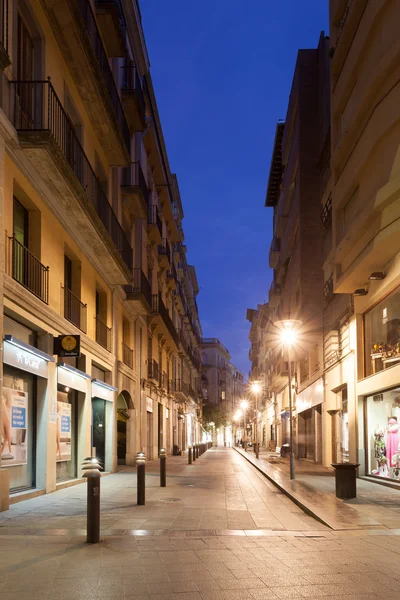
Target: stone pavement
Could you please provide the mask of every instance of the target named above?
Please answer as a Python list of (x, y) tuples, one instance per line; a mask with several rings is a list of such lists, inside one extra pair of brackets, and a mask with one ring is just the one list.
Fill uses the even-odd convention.
[(333, 530), (386, 528), (395, 531), (400, 530), (400, 489), (395, 489), (376, 483), (362, 479), (357, 479), (357, 498), (344, 501), (336, 498), (334, 471), (318, 465), (297, 460), (295, 465), (296, 475), (295, 481), (289, 480), (289, 465), (286, 459), (271, 462), (267, 460), (268, 453), (261, 449), (258, 461), (251, 449), (245, 452), (241, 449), (234, 448), (238, 452), (259, 469), (270, 481), (275, 483), (279, 489), (285, 493), (308, 513), (314, 516)]
[(280, 600), (303, 598), (341, 600), (380, 600), (400, 597), (400, 537), (389, 530), (332, 532), (306, 515), (239, 455), (230, 449), (208, 450), (194, 465), (188, 466), (185, 458), (175, 457), (168, 459), (167, 489), (158, 488), (157, 463), (150, 464), (148, 469), (146, 506), (136, 507), (135, 473), (131, 470), (102, 478), (102, 542), (95, 545), (86, 545), (83, 528), (85, 521), (85, 484), (11, 506), (10, 512), (0, 514), (0, 600), (41, 600), (55, 597), (59, 600), (121, 600), (127, 598), (134, 600)]

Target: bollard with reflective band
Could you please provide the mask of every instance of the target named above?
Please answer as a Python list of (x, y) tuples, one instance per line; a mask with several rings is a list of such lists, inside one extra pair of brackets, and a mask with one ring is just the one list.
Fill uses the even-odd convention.
[(145, 468), (146, 458), (144, 452), (138, 452), (136, 455), (137, 479), (137, 505), (145, 505)]
[(100, 540), (100, 483), (101, 475), (100, 471), (101, 467), (101, 463), (97, 457), (86, 457), (82, 465), (83, 477), (87, 478), (87, 543), (98, 543)]
[(192, 448), (193, 447), (189, 446), (188, 451), (188, 464), (192, 464)]
[(166, 459), (167, 457), (165, 448), (161, 448), (159, 453), (160, 465), (160, 487), (166, 487)]

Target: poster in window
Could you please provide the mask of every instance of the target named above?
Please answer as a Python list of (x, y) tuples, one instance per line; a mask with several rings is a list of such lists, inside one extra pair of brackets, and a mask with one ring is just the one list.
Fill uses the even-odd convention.
[[(1, 444), (1, 450), (2, 466), (14, 466), (27, 464), (27, 455), (28, 433), (27, 429), (28, 421), (28, 393), (22, 390), (7, 388), (4, 387), (2, 391), (2, 421)], [(17, 379), (16, 387), (23, 388), (24, 382), (21, 380), (19, 385)]]
[(71, 405), (68, 401), (68, 394), (61, 392), (57, 392), (57, 410), (56, 433), (56, 438), (57, 462), (66, 461), (71, 460)]

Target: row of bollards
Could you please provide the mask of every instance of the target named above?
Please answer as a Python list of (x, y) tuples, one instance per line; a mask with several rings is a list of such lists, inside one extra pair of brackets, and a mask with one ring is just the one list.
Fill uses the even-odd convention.
[[(83, 477), (87, 478), (87, 543), (98, 543), (100, 540), (100, 495), (101, 463), (97, 457), (88, 457), (84, 459), (82, 468), (83, 472)], [(145, 472), (146, 458), (144, 452), (138, 452), (136, 455), (137, 479), (137, 505), (145, 505)], [(196, 443), (188, 448), (188, 465), (193, 463), (212, 446), (212, 442)], [(166, 450), (162, 448), (159, 453), (160, 465), (160, 487), (166, 487), (166, 461), (167, 457)]]

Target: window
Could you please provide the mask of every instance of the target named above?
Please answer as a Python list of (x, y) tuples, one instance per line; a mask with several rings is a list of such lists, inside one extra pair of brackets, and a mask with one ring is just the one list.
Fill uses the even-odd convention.
[(364, 316), (365, 346), (365, 377), (391, 367), (400, 363), (400, 286)]

